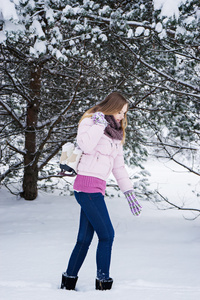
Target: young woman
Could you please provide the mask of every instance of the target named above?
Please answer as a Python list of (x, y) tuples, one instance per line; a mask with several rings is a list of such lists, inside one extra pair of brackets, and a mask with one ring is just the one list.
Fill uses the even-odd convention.
[(123, 144), (125, 140), (125, 129), (127, 125), (127, 116), (128, 102), (119, 92), (112, 92), (101, 102), (87, 111), (80, 120), (77, 137), (77, 142), (83, 153), (78, 166), (77, 176), (74, 183), (75, 196), (77, 201), (81, 206), (80, 221), (80, 225), (76, 245), (71, 255), (67, 269), (62, 275), (62, 279), (61, 288), (69, 290), (75, 289), (79, 271), (85, 258), (95, 231), (99, 239), (96, 256), (97, 271), (96, 286), (96, 290), (106, 290), (111, 289), (113, 281), (109, 274), (111, 256), (111, 252), (114, 236), (114, 231), (107, 209), (104, 199), (106, 185), (106, 181), (112, 171), (121, 190), (125, 194), (133, 214), (138, 216), (142, 208), (135, 197), (132, 185), (124, 165), (123, 150)]

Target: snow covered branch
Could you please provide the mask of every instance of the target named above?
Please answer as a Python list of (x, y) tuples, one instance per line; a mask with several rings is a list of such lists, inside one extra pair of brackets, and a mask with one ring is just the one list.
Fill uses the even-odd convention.
[(23, 163), (23, 161), (20, 162), (10, 166), (7, 171), (2, 174), (0, 174), (0, 182), (9, 174), (13, 172), (15, 170), (19, 168)]
[[(76, 96), (81, 79), (82, 74), (82, 70), (80, 73), (80, 76), (76, 84), (74, 91), (74, 93), (71, 99), (68, 104), (60, 113), (51, 124), (49, 129), (48, 132), (45, 137), (41, 142), (38, 149), (36, 157), (36, 160), (38, 160), (40, 153), (48, 140), (49, 139), (52, 132), (56, 125), (61, 119), (63, 115), (67, 112), (73, 103), (76, 97)], [(47, 160), (40, 165), (39, 169), (41, 169), (47, 162), (49, 160), (58, 152), (59, 148), (56, 148), (53, 153), (49, 156)]]
[(17, 78), (14, 78), (8, 70), (5, 70), (5, 72), (8, 76), (12, 82), (14, 87), (16, 91), (20, 95), (29, 103), (31, 103), (31, 99), (32, 100), (28, 94), (27, 96), (27, 93), (19, 87), (21, 87), (22, 86)]
[[(146, 67), (150, 70), (155, 72), (166, 79), (178, 85), (179, 84), (183, 86), (191, 89), (199, 93), (200, 92), (200, 88), (197, 86), (195, 86), (181, 80), (175, 78), (169, 75), (146, 62), (144, 59), (133, 50), (131, 45), (127, 42), (124, 41), (119, 35), (115, 34), (116, 38), (133, 54), (138, 61), (139, 61)], [(196, 97), (200, 98), (200, 95), (196, 94), (191, 94), (195, 97)]]
[(0, 100), (0, 104), (4, 109), (12, 118), (15, 122), (16, 121), (21, 128), (24, 128), (24, 126), (21, 122), (18, 117), (15, 113), (11, 108), (12, 107), (10, 107), (2, 100)]

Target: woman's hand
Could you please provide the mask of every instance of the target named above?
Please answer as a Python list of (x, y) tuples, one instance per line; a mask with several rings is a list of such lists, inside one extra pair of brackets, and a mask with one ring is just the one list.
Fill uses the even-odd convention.
[(136, 199), (136, 197), (133, 190), (131, 190), (124, 193), (124, 194), (126, 198), (128, 201), (131, 211), (133, 214), (133, 215), (137, 216), (141, 213), (142, 207), (138, 202)]
[(106, 127), (108, 123), (107, 122), (105, 119), (105, 117), (103, 113), (101, 112), (96, 112), (91, 116), (93, 117), (91, 117), (95, 125), (96, 124), (100, 124), (105, 126)]

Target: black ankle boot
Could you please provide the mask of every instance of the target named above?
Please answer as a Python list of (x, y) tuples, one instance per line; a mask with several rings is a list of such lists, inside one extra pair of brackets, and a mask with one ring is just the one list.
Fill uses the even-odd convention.
[(110, 290), (112, 286), (113, 282), (113, 280), (114, 279), (110, 278), (107, 280), (102, 280), (96, 279), (96, 290)]
[(71, 290), (75, 290), (75, 287), (78, 277), (71, 277), (66, 274), (67, 273), (63, 273), (62, 276), (61, 289)]

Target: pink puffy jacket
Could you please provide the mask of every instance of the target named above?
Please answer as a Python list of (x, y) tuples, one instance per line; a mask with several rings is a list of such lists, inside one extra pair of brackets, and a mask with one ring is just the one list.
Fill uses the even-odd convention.
[(83, 152), (83, 154), (79, 163), (77, 173), (81, 175), (96, 177), (106, 181), (110, 174), (112, 172), (116, 179), (120, 189), (124, 192), (134, 189), (125, 168), (123, 154), (123, 149), (121, 141), (114, 139), (110, 138), (104, 134), (104, 126), (100, 124), (94, 124), (92, 118), (86, 118), (81, 121), (78, 129), (77, 138), (77, 142), (79, 146)]

